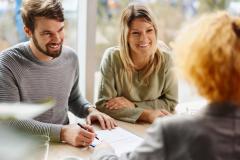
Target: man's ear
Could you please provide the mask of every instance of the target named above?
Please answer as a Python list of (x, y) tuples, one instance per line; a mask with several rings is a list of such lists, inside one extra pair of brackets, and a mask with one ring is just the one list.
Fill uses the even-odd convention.
[(24, 26), (24, 30), (28, 38), (31, 38), (32, 36), (32, 32), (28, 27)]

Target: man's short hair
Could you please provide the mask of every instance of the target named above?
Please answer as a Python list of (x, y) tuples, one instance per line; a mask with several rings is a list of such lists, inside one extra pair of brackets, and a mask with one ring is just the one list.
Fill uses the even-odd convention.
[(33, 32), (35, 28), (35, 17), (45, 17), (47, 18), (56, 20), (60, 22), (63, 22), (64, 20), (63, 8), (61, 2), (58, 0), (24, 0), (23, 3), (21, 10), (21, 13), (24, 25), (30, 29)]

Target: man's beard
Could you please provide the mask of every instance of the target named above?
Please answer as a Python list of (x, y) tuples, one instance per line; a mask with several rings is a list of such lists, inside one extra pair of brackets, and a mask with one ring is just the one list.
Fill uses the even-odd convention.
[(62, 44), (60, 45), (60, 49), (57, 51), (51, 51), (53, 52), (49, 51), (49, 50), (46, 44), (46, 50), (43, 49), (39, 44), (35, 36), (33, 34), (32, 39), (34, 44), (39, 51), (48, 56), (55, 58), (59, 56), (60, 56), (60, 55), (62, 51)]

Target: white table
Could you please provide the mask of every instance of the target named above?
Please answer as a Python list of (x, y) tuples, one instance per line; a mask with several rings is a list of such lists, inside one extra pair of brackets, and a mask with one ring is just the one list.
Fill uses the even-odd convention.
[[(48, 159), (49, 160), (60, 160), (68, 156), (78, 156), (84, 159), (88, 159), (93, 150), (92, 149), (91, 147), (79, 148), (71, 146), (72, 145), (57, 143), (59, 144), (50, 144)], [(203, 100), (199, 101), (196, 101), (178, 104), (176, 107), (176, 114), (194, 115), (195, 114), (204, 107), (207, 103), (207, 101)], [(119, 126), (140, 137), (144, 137), (146, 133), (146, 129), (151, 125), (149, 124), (143, 124), (145, 123), (136, 124), (126, 123), (128, 122), (117, 121)], [(72, 121), (76, 121), (75, 117), (73, 117), (71, 113), (70, 116), (70, 122)], [(95, 129), (99, 129), (98, 127)]]
[[(49, 151), (48, 160), (60, 160), (64, 158), (64, 157), (73, 156), (78, 156), (85, 160), (87, 160), (92, 152), (94, 150), (90, 147), (85, 147), (80, 148), (71, 146), (72, 145), (58, 143), (54, 144), (50, 144)], [(144, 138), (146, 129), (151, 125), (147, 124), (134, 124), (118, 121), (118, 125), (123, 128), (136, 135)]]

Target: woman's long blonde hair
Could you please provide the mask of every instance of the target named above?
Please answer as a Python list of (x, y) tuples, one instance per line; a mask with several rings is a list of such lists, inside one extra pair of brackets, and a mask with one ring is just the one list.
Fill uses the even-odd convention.
[[(127, 6), (123, 11), (121, 15), (120, 28), (121, 33), (120, 34), (120, 57), (122, 61), (124, 68), (122, 72), (120, 73), (122, 77), (126, 72), (131, 83), (132, 81), (132, 77), (135, 70), (134, 64), (130, 54), (130, 48), (128, 42), (129, 29), (131, 24), (133, 20), (139, 18), (143, 18), (148, 22), (152, 24), (154, 28), (156, 36), (157, 39), (158, 35), (158, 28), (155, 20), (152, 13), (146, 6), (136, 3), (132, 3)], [(163, 60), (163, 56), (158, 47), (156, 51), (151, 57), (147, 65), (143, 70), (143, 75), (144, 75), (141, 80), (142, 84), (149, 84), (149, 80), (152, 74), (155, 70), (159, 70), (161, 66)]]
[(173, 44), (173, 51), (177, 58), (177, 63), (178, 65), (186, 76), (197, 88), (200, 94), (209, 100), (212, 101), (218, 102), (235, 100), (240, 98), (240, 54), (240, 18), (232, 17), (226, 12), (217, 12), (219, 13), (210, 14), (203, 16), (191, 25), (185, 28), (181, 31)]

